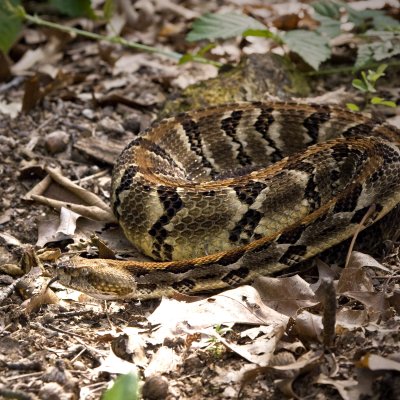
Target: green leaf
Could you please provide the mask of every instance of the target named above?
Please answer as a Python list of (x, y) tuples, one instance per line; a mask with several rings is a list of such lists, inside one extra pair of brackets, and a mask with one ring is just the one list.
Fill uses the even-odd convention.
[(374, 86), (374, 82), (370, 81), (368, 77), (367, 76), (365, 71), (361, 71), (361, 74), (363, 82), (365, 86), (366, 90), (367, 91), (371, 93), (375, 93), (376, 91), (375, 87)]
[(312, 6), (317, 14), (332, 19), (338, 20), (340, 17), (340, 6), (337, 2), (322, 0), (324, 1), (319, 1), (312, 4)]
[(4, 0), (0, 2), (0, 50), (5, 53), (9, 53), (8, 52), (18, 37), (18, 36), (22, 29), (22, 19), (19, 8), (20, 2), (19, 0)]
[(178, 62), (179, 65), (181, 65), (191, 61), (194, 61), (194, 55), (190, 53), (184, 53), (180, 58)]
[(115, 1), (113, 0), (105, 0), (103, 7), (103, 14), (104, 18), (108, 21), (111, 19), (114, 14), (115, 10)]
[(341, 32), (341, 25), (340, 21), (327, 17), (317, 14), (315, 14), (314, 19), (316, 19), (320, 24), (320, 26), (315, 30), (318, 32), (328, 37), (329, 38), (333, 38), (338, 36)]
[(381, 64), (377, 69), (376, 71), (370, 70), (368, 70), (367, 75), (367, 79), (374, 87), (376, 82), (379, 78), (380, 78), (386, 74), (384, 72), (387, 67), (387, 64)]
[(360, 111), (360, 110), (359, 106), (355, 105), (357, 104), (351, 103), (346, 103), (346, 107), (351, 111)]
[(209, 43), (202, 47), (201, 47), (197, 53), (197, 55), (202, 57), (208, 52), (217, 46), (213, 43)]
[(67, 15), (71, 17), (78, 17), (82, 16), (94, 19), (96, 17), (94, 11), (91, 6), (91, 0), (50, 0), (49, 3), (62, 13)]
[(354, 23), (357, 28), (365, 28), (372, 25), (373, 28), (379, 30), (383, 30), (389, 27), (394, 27), (398, 26), (398, 21), (397, 21), (391, 17), (386, 15), (383, 11), (379, 10), (357, 10), (345, 4), (343, 5), (346, 9), (348, 13), (348, 17), (349, 21)]
[(361, 67), (370, 63), (374, 61), (381, 61), (395, 56), (400, 54), (400, 39), (393, 39), (395, 40), (379, 41), (363, 44), (358, 47), (356, 63), (355, 64), (356, 67)]
[(352, 86), (361, 91), (364, 93), (366, 93), (368, 91), (368, 87), (367, 86), (364, 82), (363, 80), (357, 79), (353, 79), (352, 84)]
[(316, 70), (318, 69), (321, 63), (329, 59), (331, 52), (327, 38), (324, 37), (315, 32), (304, 30), (293, 30), (286, 33), (283, 37), (283, 39), (291, 51), (297, 53), (307, 63)]
[(378, 97), (374, 97), (370, 100), (371, 104), (377, 105), (377, 104), (395, 108), (397, 106), (395, 102), (383, 99), (383, 98)]
[(101, 400), (135, 400), (139, 399), (138, 386), (138, 379), (136, 375), (132, 373), (127, 373), (129, 374), (119, 376), (115, 381), (112, 387), (106, 391)]
[(210, 14), (210, 13), (202, 16), (193, 22), (192, 29), (188, 34), (186, 38), (189, 41), (197, 41), (205, 39), (210, 40), (214, 40), (220, 38), (224, 39), (242, 35), (243, 32), (249, 29), (253, 29), (260, 30), (267, 29), (263, 24), (253, 18), (243, 14), (234, 13), (216, 14)]
[(184, 64), (191, 61), (196, 61), (196, 57), (204, 57), (205, 54), (216, 46), (214, 43), (209, 43), (199, 49), (197, 53), (186, 53), (179, 58), (178, 64)]
[(273, 39), (276, 43), (280, 44), (284, 43), (280, 36), (274, 33), (267, 29), (248, 29), (242, 33), (242, 36), (247, 37), (247, 36), (262, 37)]

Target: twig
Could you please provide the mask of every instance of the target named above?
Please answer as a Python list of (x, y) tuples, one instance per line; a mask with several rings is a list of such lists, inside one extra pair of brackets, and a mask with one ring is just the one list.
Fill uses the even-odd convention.
[[(377, 68), (381, 63), (376, 62), (370, 63), (359, 67), (353, 66), (343, 66), (334, 68), (330, 68), (322, 69), (317, 71), (313, 71), (305, 72), (304, 75), (309, 76), (314, 76), (333, 75), (343, 73), (354, 73), (359, 71), (373, 68)], [(392, 61), (385, 63), (390, 67), (400, 67), (400, 61)]]
[(323, 302), (322, 300), (324, 310), (323, 311), (322, 321), (323, 327), (323, 344), (327, 347), (331, 347), (334, 341), (335, 335), (336, 313), (336, 292), (333, 281), (332, 279), (323, 279), (321, 283), (321, 291), (323, 294)]
[[(179, 61), (183, 55), (180, 53), (146, 45), (135, 42), (129, 41), (119, 36), (106, 36), (87, 31), (73, 27), (66, 26), (51, 22), (43, 19), (38, 16), (34, 16), (27, 13), (20, 6), (18, 10), (21, 17), (26, 20), (36, 25), (43, 26), (72, 34), (74, 34), (99, 41), (105, 41), (110, 43), (119, 44), (134, 49), (152, 53), (160, 54)], [(207, 59), (198, 55), (192, 55), (192, 60), (201, 63), (213, 65), (218, 68), (222, 66), (223, 64), (219, 62)]]
[(356, 231), (355, 231), (350, 244), (349, 247), (344, 268), (347, 268), (348, 265), (351, 257), (351, 254), (353, 250), (357, 237), (361, 230), (365, 228), (364, 224), (376, 210), (376, 205), (372, 204), (369, 208), (357, 227)]

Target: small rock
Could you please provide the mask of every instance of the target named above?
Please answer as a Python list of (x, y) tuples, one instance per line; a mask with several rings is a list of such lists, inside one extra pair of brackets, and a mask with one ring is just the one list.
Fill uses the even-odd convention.
[(106, 117), (99, 121), (99, 127), (103, 129), (106, 132), (112, 132), (123, 133), (124, 129), (122, 125), (118, 122), (109, 117)]
[(39, 395), (41, 399), (62, 400), (70, 400), (71, 398), (71, 394), (65, 393), (65, 391), (62, 386), (55, 382), (52, 382), (44, 384), (40, 390)]
[(139, 120), (135, 117), (131, 118), (127, 118), (123, 123), (123, 127), (127, 130), (135, 134), (137, 134), (139, 133), (141, 128), (141, 124)]
[(83, 110), (82, 111), (82, 115), (88, 119), (90, 120), (94, 120), (95, 119), (95, 115), (93, 111), (94, 110), (89, 109), (85, 109)]
[(168, 386), (169, 388), (168, 382), (166, 378), (161, 376), (152, 376), (147, 379), (144, 384), (142, 390), (142, 395), (144, 399), (149, 400), (162, 400), (166, 398), (168, 394)]
[(54, 154), (62, 152), (66, 150), (69, 140), (69, 136), (66, 132), (59, 130), (50, 133), (45, 136), (45, 146), (49, 153)]
[(78, 360), (76, 360), (73, 364), (74, 371), (75, 370), (82, 371), (86, 370), (86, 367), (84, 363)]

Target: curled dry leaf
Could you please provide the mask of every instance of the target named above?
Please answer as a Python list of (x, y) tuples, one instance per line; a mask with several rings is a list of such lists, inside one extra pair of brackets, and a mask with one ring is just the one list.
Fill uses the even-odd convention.
[(359, 392), (357, 386), (357, 381), (353, 379), (341, 380), (336, 380), (328, 377), (321, 373), (317, 378), (316, 383), (324, 385), (330, 385), (334, 387), (338, 391), (341, 396), (343, 400), (353, 400), (358, 398)]
[(314, 292), (309, 284), (298, 275), (286, 278), (281, 278), (261, 277), (256, 279), (253, 285), (260, 294), (263, 303), (267, 305), (276, 311), (288, 316), (294, 317), (299, 309), (312, 306), (318, 303)]
[(58, 304), (59, 300), (56, 294), (47, 286), (47, 282), (42, 282), (42, 286), (39, 293), (32, 296), (25, 304), (25, 312), (28, 314), (38, 310), (42, 305), (49, 304)]
[(351, 292), (364, 291), (373, 292), (373, 285), (370, 278), (367, 273), (364, 267), (366, 266), (364, 262), (365, 258), (359, 255), (363, 253), (352, 252), (350, 259), (347, 266), (343, 270), (338, 282), (337, 289), (337, 294), (342, 294), (346, 292)]
[(307, 311), (303, 310), (296, 316), (294, 330), (297, 336), (303, 340), (319, 341), (321, 343), (323, 335), (323, 330), (322, 317), (311, 313)]
[(245, 386), (253, 381), (258, 375), (268, 373), (272, 371), (293, 371), (289, 378), (281, 380), (278, 386), (284, 393), (295, 398), (298, 398), (292, 388), (292, 384), (298, 375), (316, 368), (321, 362), (323, 353), (310, 351), (301, 356), (299, 359), (294, 362), (283, 365), (274, 365), (250, 369), (244, 372), (240, 392), (242, 392)]
[(366, 310), (354, 310), (345, 308), (338, 311), (336, 318), (337, 322), (336, 329), (336, 333), (339, 335), (346, 330), (354, 330), (359, 328), (363, 326), (369, 322), (368, 318), (368, 314)]

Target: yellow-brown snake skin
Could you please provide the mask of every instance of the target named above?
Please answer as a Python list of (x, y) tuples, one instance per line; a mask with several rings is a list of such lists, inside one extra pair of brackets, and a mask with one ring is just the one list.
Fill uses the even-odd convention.
[(367, 212), (373, 205), (375, 210), (363, 225), (369, 226), (396, 208), (400, 201), (400, 133), (396, 128), (362, 115), (331, 106), (288, 103), (253, 102), (222, 105), (183, 114), (162, 121), (131, 142), (120, 155), (113, 172), (112, 187), (112, 207), (128, 239), (155, 262), (125, 261), (75, 258), (59, 266), (58, 276), (61, 283), (100, 298), (119, 299), (128, 298), (141, 299), (171, 296), (176, 293), (191, 294), (212, 290), (229, 288), (249, 282), (259, 275), (268, 275), (310, 258), (353, 236)]

